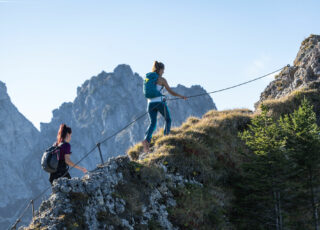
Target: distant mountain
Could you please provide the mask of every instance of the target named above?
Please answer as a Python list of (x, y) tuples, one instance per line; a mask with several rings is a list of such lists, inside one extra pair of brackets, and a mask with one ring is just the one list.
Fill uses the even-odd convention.
[(25, 118), (12, 103), (7, 93), (7, 89), (4, 83), (0, 81), (0, 163), (1, 161), (0, 174), (0, 228), (3, 229), (3, 226), (8, 226), (9, 222), (16, 213), (17, 209), (28, 199), (36, 192), (43, 188), (44, 183), (39, 166), (38, 154), (40, 150), (38, 146), (40, 139), (40, 132), (34, 127), (32, 123)]

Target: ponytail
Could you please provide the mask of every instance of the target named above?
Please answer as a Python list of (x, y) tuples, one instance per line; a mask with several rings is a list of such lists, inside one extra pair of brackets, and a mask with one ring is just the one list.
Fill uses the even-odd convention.
[(59, 128), (58, 134), (57, 136), (57, 140), (56, 144), (58, 145), (65, 140), (65, 139), (67, 135), (67, 134), (71, 134), (72, 133), (72, 129), (65, 124), (61, 124)]
[(155, 61), (152, 68), (152, 72), (157, 72), (155, 73), (159, 74), (160, 70), (165, 68), (164, 64), (160, 62), (156, 61)]

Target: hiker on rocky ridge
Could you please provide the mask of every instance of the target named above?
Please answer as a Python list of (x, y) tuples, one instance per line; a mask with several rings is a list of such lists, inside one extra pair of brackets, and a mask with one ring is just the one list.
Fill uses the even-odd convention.
[(166, 103), (165, 97), (161, 92), (164, 87), (171, 95), (182, 98), (182, 99), (186, 100), (187, 98), (173, 91), (168, 84), (165, 78), (162, 77), (165, 67), (163, 63), (155, 61), (153, 65), (151, 73), (147, 73), (144, 81), (143, 90), (145, 96), (148, 100), (148, 111), (150, 120), (150, 124), (146, 132), (145, 138), (143, 142), (144, 152), (147, 153), (149, 152), (150, 142), (154, 131), (156, 127), (157, 117), (158, 111), (165, 119), (164, 135), (168, 135), (170, 131), (171, 125), (171, 118), (169, 110)]
[(71, 179), (71, 177), (68, 171), (69, 166), (76, 168), (82, 171), (84, 172), (82, 173), (87, 173), (87, 169), (79, 166), (75, 164), (70, 160), (71, 148), (70, 142), (72, 133), (72, 129), (65, 124), (61, 124), (58, 133), (57, 137), (57, 141), (53, 144), (56, 146), (60, 146), (60, 153), (58, 167), (56, 172), (50, 174), (49, 180), (51, 184), (52, 184), (54, 180), (59, 178), (63, 176), (69, 179)]

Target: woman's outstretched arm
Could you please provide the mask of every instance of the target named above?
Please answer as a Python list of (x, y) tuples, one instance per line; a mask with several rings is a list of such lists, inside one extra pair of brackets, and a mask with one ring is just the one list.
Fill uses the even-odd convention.
[(159, 77), (159, 85), (160, 85), (164, 86), (169, 93), (174, 96), (179, 97), (185, 100), (187, 99), (186, 97), (179, 94), (173, 91), (168, 84), (165, 78), (161, 77), (160, 79)]
[(73, 163), (70, 158), (70, 154), (66, 154), (65, 157), (65, 162), (70, 166), (78, 169), (82, 171), (84, 172), (82, 173), (86, 173), (87, 171), (87, 169), (79, 166)]

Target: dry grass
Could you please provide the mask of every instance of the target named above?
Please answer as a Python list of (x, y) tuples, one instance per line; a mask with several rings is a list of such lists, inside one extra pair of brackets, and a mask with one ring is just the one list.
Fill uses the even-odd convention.
[[(202, 119), (191, 117), (179, 128), (175, 128), (171, 134), (167, 136), (163, 136), (161, 130), (154, 136), (151, 143), (151, 147), (153, 148), (153, 152), (147, 156), (146, 160), (139, 163), (162, 161), (164, 157), (174, 156), (179, 158), (179, 155), (191, 157), (192, 156), (201, 156), (202, 159), (210, 155), (211, 150), (227, 150), (228, 146), (222, 149), (218, 147), (219, 143), (227, 141), (226, 142), (232, 145), (232, 138), (236, 135), (239, 130), (243, 130), (247, 125), (252, 115), (252, 111), (245, 109), (237, 109), (233, 110), (217, 111), (214, 110), (210, 111), (204, 115)], [(137, 160), (139, 155), (143, 152), (142, 143), (139, 143), (127, 151), (132, 160)]]
[[(280, 99), (270, 99), (263, 102), (263, 104), (269, 108), (270, 109), (270, 113), (276, 118), (278, 118), (283, 115), (291, 113), (299, 107), (303, 98), (305, 98), (311, 102), (311, 103), (314, 107), (314, 111), (316, 112), (318, 120), (318, 124), (320, 125), (320, 90), (318, 89), (300, 89), (302, 90), (298, 90), (294, 91), (289, 95)], [(259, 108), (256, 113), (257, 114), (261, 113)]]

